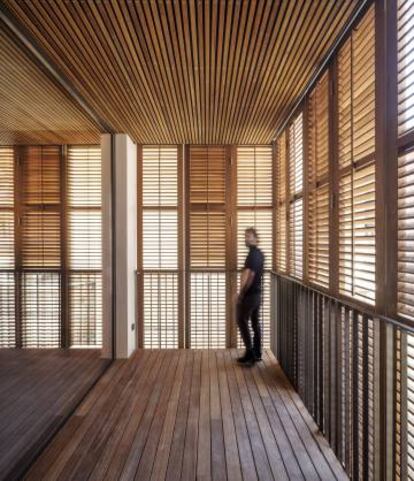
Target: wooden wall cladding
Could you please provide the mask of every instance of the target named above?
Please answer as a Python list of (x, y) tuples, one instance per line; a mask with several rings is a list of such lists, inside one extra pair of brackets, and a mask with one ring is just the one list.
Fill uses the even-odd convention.
[(58, 1), (4, 0), (4, 5), (29, 32), (99, 116), (116, 131), (128, 133), (137, 143), (150, 144), (172, 143), (209, 144), (266, 144), (271, 142), (277, 129), (310, 79), (316, 68), (360, 2), (356, 0), (282, 1), (259, 0), (245, 1), (100, 1)]
[(0, 24), (0, 105), (0, 145), (29, 144), (99, 143), (99, 129), (83, 112), (68, 95), (49, 78), (19, 46), (17, 42), (9, 36)]

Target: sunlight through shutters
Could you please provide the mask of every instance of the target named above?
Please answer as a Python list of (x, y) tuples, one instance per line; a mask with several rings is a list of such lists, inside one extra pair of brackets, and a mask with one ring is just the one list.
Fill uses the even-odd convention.
[(328, 73), (325, 73), (316, 86), (309, 98), (308, 111), (308, 253), (308, 275), (310, 282), (329, 288), (329, 165), (329, 119), (328, 115), (329, 93), (329, 86)]
[(143, 276), (142, 280), (143, 292), (144, 337), (143, 342), (145, 348), (178, 348), (178, 328), (179, 324), (178, 315), (178, 148), (174, 146), (144, 146), (142, 152), (142, 196), (143, 208), (142, 212), (143, 246)]
[(372, 7), (341, 49), (338, 58), (338, 107), (339, 165), (339, 288), (340, 292), (371, 304), (375, 304), (375, 90), (375, 28), (374, 7)]
[(303, 116), (301, 112), (291, 124), (288, 129), (289, 155), (289, 224), (289, 273), (293, 276), (299, 278), (303, 278), (303, 232), (304, 228), (303, 221)]
[(14, 247), (14, 225), (15, 221), (14, 214), (14, 149), (11, 147), (0, 147), (0, 246), (0, 348), (15, 346), (15, 279), (14, 268), (15, 264)]
[(68, 184), (68, 235), (69, 287), (70, 346), (75, 347), (98, 347), (102, 345), (102, 240), (101, 231), (102, 227), (101, 198), (101, 150), (99, 146), (85, 146), (68, 146), (68, 164), (67, 168)]

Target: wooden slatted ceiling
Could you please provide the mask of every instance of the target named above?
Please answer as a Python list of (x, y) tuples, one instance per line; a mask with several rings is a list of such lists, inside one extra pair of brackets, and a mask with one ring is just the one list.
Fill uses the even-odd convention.
[(328, 73), (325, 73), (314, 89), (309, 98), (308, 107), (308, 207), (308, 276), (310, 281), (326, 288), (329, 288), (329, 184), (328, 172), (329, 164), (329, 127), (328, 106), (329, 92)]
[(375, 89), (375, 13), (373, 5), (338, 54), (338, 105), (339, 171), (339, 289), (342, 294), (352, 296), (369, 303), (375, 303)]
[(78, 2), (5, 0), (4, 4), (28, 30), (54, 62), (92, 107), (115, 131), (128, 133), (137, 143), (148, 144), (177, 143), (208, 144), (268, 144), (320, 62), (358, 4), (359, 0), (346, 0), (338, 2), (332, 0), (283, 2), (266, 0), (240, 1), (130, 2)]
[(16, 43), (7, 36), (0, 26), (0, 54), (1, 60), (0, 93), (1, 102), (0, 117), (0, 145), (29, 144), (99, 143), (99, 131), (97, 126), (90, 120), (67, 94), (62, 92), (34, 62), (19, 47)]

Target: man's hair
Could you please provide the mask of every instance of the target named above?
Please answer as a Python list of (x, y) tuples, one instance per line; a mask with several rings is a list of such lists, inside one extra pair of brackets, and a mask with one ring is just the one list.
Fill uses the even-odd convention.
[(245, 229), (245, 233), (252, 233), (256, 239), (260, 239), (259, 238), (257, 231), (254, 227), (249, 227)]

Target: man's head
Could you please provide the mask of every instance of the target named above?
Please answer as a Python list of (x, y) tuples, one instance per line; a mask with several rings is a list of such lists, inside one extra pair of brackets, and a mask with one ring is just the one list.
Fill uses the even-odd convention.
[(257, 245), (259, 240), (257, 232), (255, 228), (253, 227), (249, 227), (245, 229), (245, 243), (246, 247), (249, 247)]

